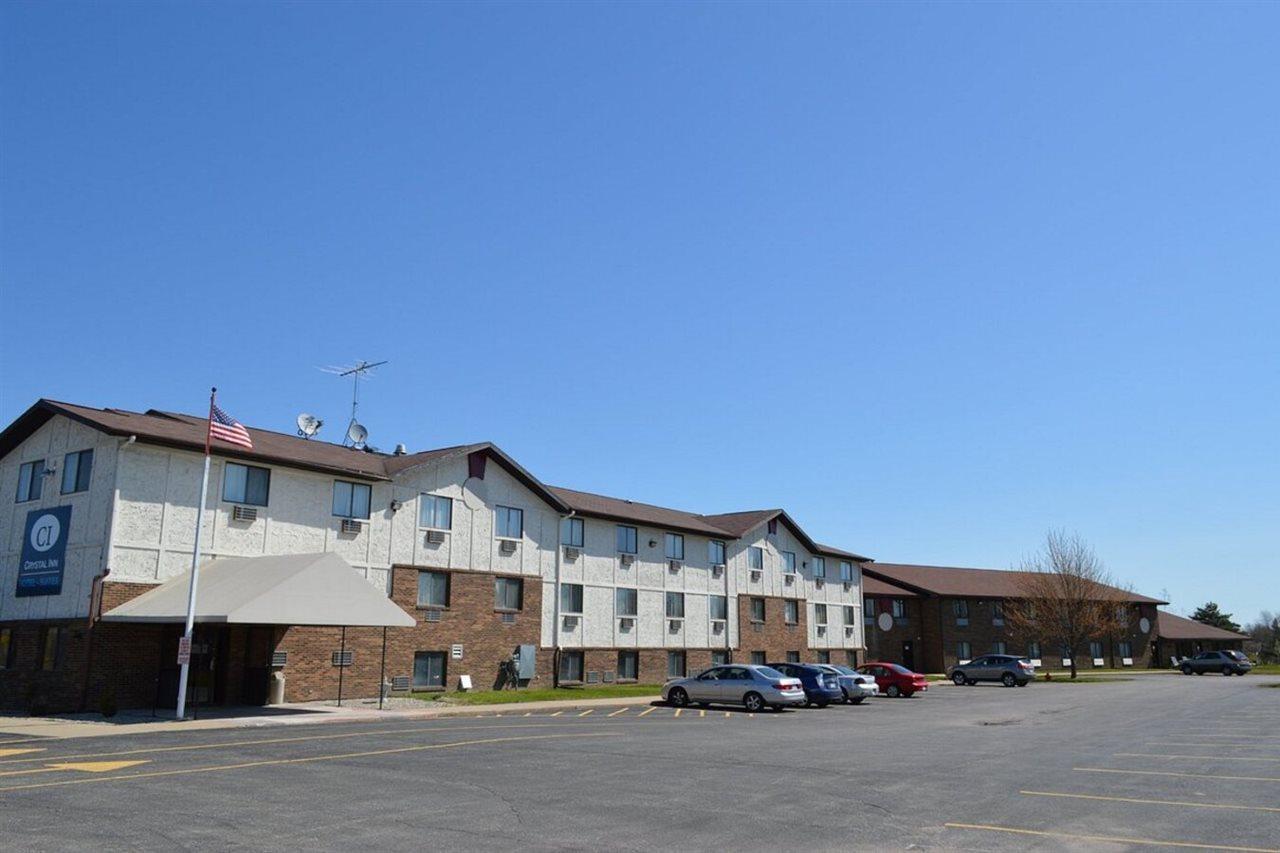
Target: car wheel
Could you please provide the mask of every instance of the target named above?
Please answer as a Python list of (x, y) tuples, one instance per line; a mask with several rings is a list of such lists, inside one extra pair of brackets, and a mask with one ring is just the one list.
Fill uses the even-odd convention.
[(744, 696), (743, 701), (745, 709), (749, 712), (758, 712), (764, 709), (765, 704), (763, 698), (759, 693), (753, 692), (749, 692)]
[(958, 686), (963, 686), (969, 683), (961, 671), (953, 674), (952, 679), (953, 683)]
[(1002, 684), (1006, 687), (1013, 687), (1017, 684), (1017, 680), (1013, 674), (1005, 672), (1001, 679)]
[(1185, 675), (1189, 675), (1193, 674), (1193, 668), (1189, 665), (1184, 664), (1181, 668), (1182, 673)]
[(1232, 673), (1232, 668), (1228, 666), (1224, 666), (1222, 669), (1222, 674), (1229, 677)]
[(1018, 682), (1018, 687), (1023, 687), (1027, 686), (1030, 682), (1029, 680), (1026, 680)]
[(668, 697), (669, 704), (679, 708), (686, 707), (689, 703), (689, 698), (685, 689), (677, 687), (671, 690)]
[(890, 685), (886, 691), (886, 695), (891, 698), (898, 698), (901, 694), (901, 692), (897, 685)]

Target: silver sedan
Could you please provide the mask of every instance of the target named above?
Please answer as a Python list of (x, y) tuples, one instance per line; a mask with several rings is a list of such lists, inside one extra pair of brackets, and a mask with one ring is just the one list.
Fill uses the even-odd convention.
[(715, 703), (741, 705), (752, 713), (768, 707), (777, 708), (802, 705), (806, 702), (802, 682), (766, 666), (730, 664), (713, 667), (693, 677), (669, 680), (662, 688), (661, 694), (664, 701), (677, 707), (684, 707), (692, 703), (704, 706)]

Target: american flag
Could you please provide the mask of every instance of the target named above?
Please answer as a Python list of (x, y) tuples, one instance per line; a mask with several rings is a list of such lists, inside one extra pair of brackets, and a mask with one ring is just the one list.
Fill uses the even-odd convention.
[(215, 404), (211, 406), (209, 425), (209, 438), (214, 438), (249, 449), (254, 448), (251, 439), (245, 427), (226, 413)]

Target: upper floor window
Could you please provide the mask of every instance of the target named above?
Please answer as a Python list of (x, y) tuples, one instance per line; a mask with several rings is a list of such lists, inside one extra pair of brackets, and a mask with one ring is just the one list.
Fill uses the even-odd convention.
[(849, 561), (840, 561), (839, 567), (840, 571), (840, 580), (843, 582), (851, 582), (853, 579), (853, 574), (852, 563)]
[(957, 624), (963, 625), (968, 624), (969, 612), (969, 602), (965, 599), (953, 599), (953, 611)]
[(439, 530), (451, 530), (453, 500), (448, 497), (430, 494), (422, 494), (420, 498), (419, 511), (419, 526)]
[(666, 615), (669, 618), (683, 618), (685, 615), (685, 598), (683, 593), (677, 592), (667, 592), (665, 597)]
[(584, 534), (585, 528), (583, 518), (570, 517), (562, 519), (561, 526), (561, 544), (573, 547), (582, 548), (584, 543)]
[(615, 591), (615, 607), (617, 616), (636, 617), (638, 610), (638, 591), (633, 588), (618, 587)]
[(495, 535), (500, 538), (519, 539), (523, 537), (523, 513), (521, 509), (503, 506), (495, 506)]
[(227, 462), (225, 466), (224, 479), (223, 500), (227, 502), (266, 507), (268, 503), (270, 478), (270, 469)]
[(798, 624), (799, 620), (799, 613), (798, 600), (794, 599), (786, 599), (784, 602), (784, 621), (788, 624)]
[(826, 625), (828, 620), (827, 605), (823, 604), (814, 604), (814, 612), (815, 624), (820, 625)]
[(638, 537), (637, 528), (632, 526), (618, 525), (616, 529), (617, 551), (626, 554), (637, 554), (637, 549)]
[(899, 598), (891, 600), (892, 615), (894, 619), (906, 619), (905, 606), (905, 600)]
[(812, 558), (813, 572), (813, 578), (826, 578), (825, 558), (816, 556)]
[(583, 588), (582, 584), (566, 583), (561, 585), (560, 594), (560, 608), (562, 613), (579, 614), (583, 613)]
[(93, 449), (67, 453), (64, 458), (64, 462), (61, 493), (66, 494), (87, 491), (89, 487), (93, 461)]
[(766, 602), (764, 598), (754, 597), (750, 599), (751, 620), (755, 622), (764, 622), (766, 617)]
[(718, 540), (708, 540), (708, 563), (713, 566), (725, 564), (725, 542)]
[(710, 611), (710, 618), (713, 620), (727, 620), (727, 597), (722, 595), (709, 595)]
[(672, 560), (684, 560), (684, 538), (682, 534), (666, 533), (664, 538), (665, 542), (665, 547), (664, 552), (667, 559)]
[(865, 624), (873, 622), (875, 618), (876, 606), (875, 599), (870, 597), (864, 597), (863, 611)]
[(16, 502), (23, 502), (41, 499), (45, 469), (44, 460), (36, 460), (31, 462), (23, 463), (20, 467)]
[(762, 570), (764, 561), (763, 557), (764, 555), (763, 548), (756, 546), (752, 546), (748, 548), (748, 567), (752, 570)]
[(844, 624), (850, 626), (856, 625), (856, 608), (852, 605), (846, 605), (843, 607), (844, 613)]
[(338, 517), (367, 519), (370, 517), (371, 485), (344, 481), (335, 481), (333, 489), (332, 514)]
[(788, 574), (794, 574), (796, 571), (796, 556), (794, 552), (782, 551), (783, 567), (783, 571)]
[(420, 571), (418, 577), (418, 588), (417, 603), (419, 607), (449, 607), (449, 573), (432, 571)]
[(505, 577), (495, 577), (495, 610), (517, 611), (522, 609), (523, 580), (519, 578)]

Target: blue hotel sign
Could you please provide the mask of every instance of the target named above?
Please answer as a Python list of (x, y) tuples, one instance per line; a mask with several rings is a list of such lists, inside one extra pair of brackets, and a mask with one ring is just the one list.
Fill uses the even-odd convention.
[(17, 581), (16, 597), (57, 595), (61, 592), (65, 563), (66, 545), (72, 506), (63, 506), (49, 509), (38, 509), (28, 512)]

